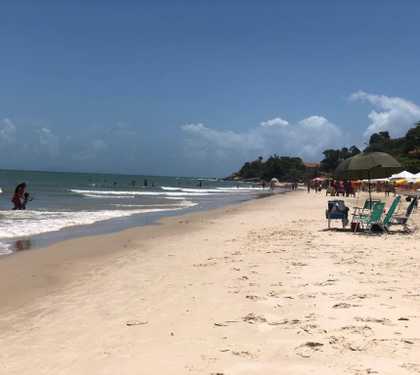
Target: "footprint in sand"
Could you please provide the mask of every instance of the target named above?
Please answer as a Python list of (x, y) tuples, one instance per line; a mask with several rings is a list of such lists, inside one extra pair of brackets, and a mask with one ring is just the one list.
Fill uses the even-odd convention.
[(250, 313), (241, 319), (245, 322), (250, 324), (263, 323), (267, 322), (266, 318), (262, 316), (256, 315), (254, 313)]
[(271, 290), (268, 294), (267, 296), (271, 298), (279, 298), (281, 297), (281, 293)]
[(343, 303), (338, 303), (332, 306), (332, 308), (339, 309), (345, 309), (353, 307), (358, 307), (361, 305), (354, 305), (346, 303), (345, 303), (341, 302)]
[(203, 263), (193, 264), (193, 267), (206, 267), (218, 265), (217, 264), (216, 262), (210, 262), (208, 263)]
[(308, 265), (306, 263), (298, 262), (291, 262), (291, 265), (297, 267), (303, 267)]
[(227, 320), (223, 322), (215, 322), (214, 325), (216, 327), (226, 327), (230, 325), (231, 324), (235, 323), (239, 323), (241, 321), (235, 320)]
[(335, 282), (339, 280), (336, 279), (328, 279), (322, 282), (314, 284), (317, 286), (329, 286), (334, 285)]
[(420, 364), (418, 363), (404, 363), (400, 366), (410, 371), (411, 372), (416, 373), (420, 373)]
[(296, 355), (297, 355), (303, 358), (310, 358), (315, 352), (320, 351), (324, 344), (317, 342), (316, 342), (309, 341), (295, 348)]
[(127, 327), (128, 326), (133, 326), (142, 325), (146, 325), (149, 323), (146, 321), (130, 320), (125, 323)]
[(260, 297), (255, 295), (246, 295), (246, 297), (245, 298), (250, 300), (253, 301), (263, 300), (265, 299), (264, 297)]
[(367, 325), (359, 326), (352, 325), (350, 326), (344, 326), (339, 329), (346, 332), (348, 332), (351, 334), (360, 335), (364, 337), (369, 337), (373, 335), (373, 331), (372, 328)]
[(300, 326), (301, 331), (298, 331), (297, 334), (301, 334), (302, 332), (302, 331), (306, 333), (311, 335), (314, 334), (326, 334), (328, 331), (319, 327), (318, 325), (314, 324), (308, 324)]
[(248, 351), (231, 351), (232, 355), (239, 356), (243, 358), (249, 358), (254, 359), (258, 357), (254, 354)]
[(343, 350), (356, 351), (366, 351), (367, 345), (364, 339), (350, 340), (346, 337), (342, 336), (336, 337), (338, 336), (330, 336), (329, 339), (329, 343), (333, 348), (339, 350), (341, 353)]
[(391, 325), (391, 323), (389, 319), (385, 318), (364, 317), (355, 317), (354, 319), (357, 321), (363, 322), (376, 323), (384, 325)]

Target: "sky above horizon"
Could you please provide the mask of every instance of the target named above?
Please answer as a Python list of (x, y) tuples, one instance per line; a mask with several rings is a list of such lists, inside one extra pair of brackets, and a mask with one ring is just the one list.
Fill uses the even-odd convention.
[(209, 1), (66, 1), (39, 1), (1, 2), (0, 43), (0, 168), (195, 176), (225, 176), (239, 169), (245, 161), (272, 154), (301, 156), (305, 161), (320, 161), (324, 149), (355, 145), (363, 147), (373, 132), (387, 130), (393, 136), (401, 136), (420, 119), (420, 44), (417, 37), (420, 2), (415, 0), (395, 1), (383, 0), (361, 1), (249, 1), (245, 0)]

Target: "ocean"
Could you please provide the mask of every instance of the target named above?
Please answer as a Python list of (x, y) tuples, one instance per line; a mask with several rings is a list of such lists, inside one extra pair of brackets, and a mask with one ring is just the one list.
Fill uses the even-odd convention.
[[(208, 178), (151, 176), (87, 173), (48, 172), (34, 171), (0, 170), (0, 255), (6, 255), (19, 251), (43, 246), (68, 238), (111, 232), (155, 222), (161, 217), (214, 208), (251, 199), (270, 192), (268, 190), (243, 183), (237, 183)], [(13, 211), (11, 200), (16, 185), (22, 182), (27, 182), (27, 190), (32, 198), (25, 211)]]

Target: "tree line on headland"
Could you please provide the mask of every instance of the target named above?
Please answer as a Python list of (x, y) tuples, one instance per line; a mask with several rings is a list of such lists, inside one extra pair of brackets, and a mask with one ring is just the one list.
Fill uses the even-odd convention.
[[(300, 181), (308, 179), (320, 174), (328, 175), (332, 173), (341, 161), (362, 152), (355, 146), (338, 149), (328, 149), (323, 152), (324, 157), (319, 164), (313, 163), (306, 163), (299, 157), (280, 156), (276, 154), (269, 157), (265, 160), (260, 156), (256, 160), (245, 163), (238, 172), (232, 174), (228, 179), (239, 180), (269, 180), (274, 177), (281, 181)], [(389, 153), (393, 156), (400, 162), (404, 169), (414, 173), (420, 172), (420, 120), (414, 127), (408, 130), (405, 136), (398, 138), (391, 138), (389, 132), (384, 131), (372, 134), (369, 140), (369, 145), (362, 151), (367, 152), (372, 152), (376, 151)]]

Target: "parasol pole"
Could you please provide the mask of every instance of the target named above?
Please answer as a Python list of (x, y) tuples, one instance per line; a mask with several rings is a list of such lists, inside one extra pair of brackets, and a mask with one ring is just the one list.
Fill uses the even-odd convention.
[(368, 170), (368, 183), (369, 199), (369, 205), (370, 209), (372, 209), (372, 205), (371, 188), (371, 183), (370, 178), (371, 178), (370, 174), (370, 170)]

